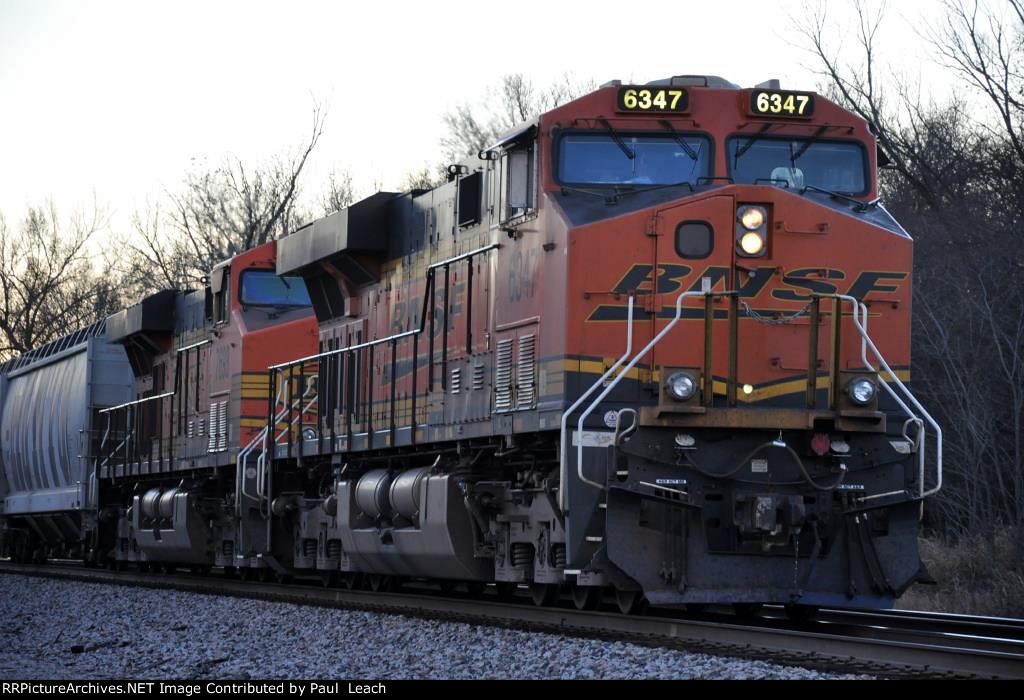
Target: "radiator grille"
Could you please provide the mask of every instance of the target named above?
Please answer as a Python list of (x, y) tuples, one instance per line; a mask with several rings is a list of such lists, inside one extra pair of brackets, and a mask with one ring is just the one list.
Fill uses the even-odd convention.
[(504, 339), (497, 342), (497, 350), (495, 378), (495, 412), (506, 412), (512, 409), (513, 391), (512, 361), (513, 357), (513, 339)]
[(227, 409), (228, 403), (227, 400), (220, 402), (219, 409), (218, 449), (219, 451), (223, 451), (227, 449), (228, 430)]
[(216, 451), (217, 445), (218, 407), (217, 402), (211, 402), (209, 406), (209, 416), (210, 426), (208, 444), (208, 452), (212, 452)]
[(518, 346), (517, 377), (516, 386), (516, 410), (531, 409), (536, 405), (536, 368), (535, 335), (530, 334), (519, 337)]
[(227, 400), (219, 402), (214, 402), (210, 403), (209, 417), (209, 429), (208, 452), (214, 452), (226, 450), (227, 446), (227, 432), (228, 428), (227, 417)]

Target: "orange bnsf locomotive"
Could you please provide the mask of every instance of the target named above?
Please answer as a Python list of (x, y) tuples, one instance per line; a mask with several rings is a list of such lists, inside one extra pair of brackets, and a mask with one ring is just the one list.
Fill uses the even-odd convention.
[[(537, 604), (551, 604), (566, 592), (582, 608), (613, 597), (624, 612), (645, 601), (661, 606), (777, 603), (803, 612), (816, 606), (885, 607), (924, 575), (916, 540), (923, 499), (941, 487), (941, 430), (903, 384), (909, 373), (912, 240), (877, 200), (877, 145), (865, 121), (816, 94), (782, 90), (774, 80), (747, 90), (715, 77), (682, 76), (643, 85), (610, 84), (536, 118), (449, 170), (448, 182), (431, 190), (376, 194), (276, 242), (277, 291), (305, 288), (319, 327), (319, 341), (308, 341), (313, 319), (283, 323), (269, 311), (266, 365), (236, 370), (230, 325), (205, 324), (203, 340), (224, 348), (197, 376), (195, 390), (211, 403), (205, 448), (216, 442), (219, 456), (192, 460), (175, 453), (160, 477), (138, 473), (144, 461), (112, 440), (99, 454), (99, 556), (110, 560), (234, 567), (248, 574), (309, 575), (377, 589), (406, 579), (528, 590)], [(139, 413), (129, 406), (108, 411), (123, 443), (152, 445), (153, 428), (119, 416)], [(146, 363), (132, 362), (146, 392), (179, 405), (190, 382), (160, 383)], [(211, 282), (239, 306), (237, 261)], [(188, 347), (190, 338), (177, 337), (167, 348)], [(107, 340), (132, 343), (124, 329)]]

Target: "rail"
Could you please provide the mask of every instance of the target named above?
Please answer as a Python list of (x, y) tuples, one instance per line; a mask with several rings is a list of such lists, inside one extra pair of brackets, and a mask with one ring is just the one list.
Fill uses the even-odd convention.
[(398, 593), (327, 588), (314, 579), (288, 584), (247, 582), (221, 576), (163, 575), (111, 571), (58, 564), (45, 566), (23, 565), (0, 561), (0, 574), (38, 576), (77, 581), (221, 595), (302, 605), (363, 610), (574, 636), (613, 639), (743, 658), (753, 658), (833, 672), (865, 673), (902, 678), (938, 677), (1001, 678), (1024, 679), (1024, 621), (895, 611), (820, 610), (817, 621), (795, 623), (786, 621), (781, 609), (767, 605), (759, 616), (743, 618), (712, 611), (698, 612), (653, 608), (643, 615), (624, 615), (613, 609), (582, 611), (563, 606), (539, 607), (528, 602), (517, 588), (512, 600), (501, 600), (489, 590), (478, 596), (457, 594), (439, 595), (430, 585), (409, 581)]

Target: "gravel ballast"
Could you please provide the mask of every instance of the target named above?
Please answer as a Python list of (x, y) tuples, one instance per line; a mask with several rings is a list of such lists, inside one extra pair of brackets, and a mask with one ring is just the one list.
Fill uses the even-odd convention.
[(0, 678), (11, 679), (67, 679), (86, 680), (120, 678), (193, 679), (291, 679), (312, 678), (409, 679), (688, 678), (749, 678), (802, 679), (851, 677), (768, 663), (641, 646), (623, 642), (610, 642), (368, 612), (322, 608), (200, 594), (0, 574)]

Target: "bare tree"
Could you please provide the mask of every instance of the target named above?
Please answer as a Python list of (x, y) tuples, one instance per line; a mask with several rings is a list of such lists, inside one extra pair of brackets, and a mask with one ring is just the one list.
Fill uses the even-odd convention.
[(87, 245), (104, 223), (103, 214), (94, 207), (90, 214), (79, 213), (71, 217), (66, 226), (62, 226), (56, 206), (52, 202), (43, 206), (30, 208), (18, 231), (12, 231), (4, 218), (0, 215), (0, 357), (5, 359), (23, 353), (98, 320), (119, 307), (122, 301), (118, 284), (103, 270), (96, 270), (86, 250)]
[(321, 199), (323, 214), (327, 215), (340, 210), (352, 204), (355, 198), (352, 176), (347, 172), (334, 170), (329, 174), (326, 189)]
[(323, 131), (324, 113), (318, 105), (313, 107), (309, 139), (290, 157), (279, 157), (254, 167), (236, 157), (227, 158), (221, 165), (209, 169), (199, 168), (188, 174), (180, 191), (168, 193), (168, 206), (166, 212), (157, 207), (135, 215), (134, 224), (139, 243), (133, 249), (143, 265), (154, 269), (156, 287), (184, 288), (197, 284), (216, 263), (288, 233), (298, 225), (303, 217), (298, 210), (299, 184), (301, 174)]
[[(946, 1), (943, 17), (924, 33), (934, 44), (936, 59), (956, 79), (955, 96), (943, 104), (925, 103), (905, 84), (883, 68), (875, 46), (883, 12), (870, 13), (862, 2), (855, 3), (855, 51), (842, 52), (835, 27), (827, 21), (822, 4), (803, 29), (832, 95), (868, 121), (893, 164), (880, 183), (889, 208), (915, 236), (914, 382), (946, 430), (947, 482), (930, 517), (931, 524), (953, 535), (981, 534), (990, 540), (1001, 525), (1024, 525), (1024, 289), (1019, 282), (1024, 263), (1018, 240), (1024, 202), (1024, 3), (1010, 0), (1005, 15), (976, 2)], [(968, 103), (980, 96), (982, 108), (967, 109)]]
[(475, 105), (464, 103), (444, 116), (444, 122), (447, 132), (441, 143), (445, 156), (449, 161), (458, 160), (468, 155), (474, 155), (491, 144), (504, 133), (517, 125), (557, 106), (592, 91), (595, 86), (593, 80), (578, 80), (570, 74), (563, 75), (559, 80), (542, 87), (518, 73), (503, 76), (497, 85), (488, 89), (485, 100)]
[(441, 165), (432, 166), (425, 164), (421, 169), (408, 172), (400, 186), (401, 191), (422, 190), (431, 189), (444, 183), (447, 179), (445, 166)]

